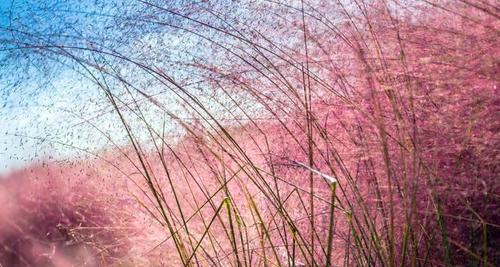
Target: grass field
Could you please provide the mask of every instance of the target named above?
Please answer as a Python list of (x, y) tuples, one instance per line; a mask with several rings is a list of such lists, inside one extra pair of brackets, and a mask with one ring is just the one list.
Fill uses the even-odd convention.
[[(226, 5), (225, 1), (191, 3), (151, 1), (133, 1), (124, 13), (111, 13), (115, 28), (127, 33), (118, 37), (104, 32), (105, 39), (67, 35), (60, 24), (53, 40), (30, 32), (20, 39), (2, 39), (4, 47), (19, 46), (18, 53), (68, 66), (77, 74), (90, 80), (103, 97), (98, 106), (113, 116), (112, 128), (125, 139), (118, 141), (91, 119), (86, 120), (89, 129), (100, 131), (108, 147), (91, 151), (63, 141), (57, 145), (83, 152), (84, 156), (35, 164), (5, 175), (0, 185), (0, 223), (0, 266), (425, 266), (496, 266), (500, 264), (500, 183), (498, 177), (500, 157), (499, 10), (494, 1), (244, 1)], [(114, 12), (124, 12), (119, 4)]]

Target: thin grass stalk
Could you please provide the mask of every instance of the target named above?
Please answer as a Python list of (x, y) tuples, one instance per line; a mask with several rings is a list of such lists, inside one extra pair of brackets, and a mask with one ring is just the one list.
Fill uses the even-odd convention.
[(324, 264), (328, 267), (331, 266), (331, 259), (333, 247), (333, 238), (335, 230), (334, 226), (335, 220), (334, 222), (335, 208), (336, 191), (337, 183), (335, 182), (331, 184), (330, 183), (331, 195), (331, 201), (329, 219), (329, 226), (327, 242), (327, 247), (326, 264)]
[(224, 198), (219, 206), (215, 212), (214, 216), (213, 216), (205, 230), (201, 237), (190, 256), (188, 257), (186, 262), (185, 265), (188, 265), (193, 258), (201, 244), (204, 238), (207, 234), (209, 232), (210, 228), (215, 220), (217, 218), (220, 211), (223, 207), (227, 201), (227, 198)]

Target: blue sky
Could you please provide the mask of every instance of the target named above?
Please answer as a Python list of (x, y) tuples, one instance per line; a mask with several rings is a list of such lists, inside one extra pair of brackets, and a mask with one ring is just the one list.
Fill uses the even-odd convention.
[[(52, 159), (64, 159), (95, 152), (111, 145), (108, 138), (118, 145), (126, 144), (126, 138), (102, 91), (96, 85), (73, 70), (75, 66), (69, 61), (58, 62), (48, 57), (27, 53), (21, 55), (0, 50), (0, 57), (7, 60), (0, 60), (0, 123), (0, 174), (22, 167), (27, 164)], [(94, 40), (108, 38), (115, 41), (120, 39), (121, 27), (107, 28), (105, 14), (114, 8), (111, 1), (105, 1), (109, 6), (94, 6), (92, 1), (70, 0), (66, 1), (48, 2), (32, 0), (16, 0), (13, 4), (8, 0), (0, 1), (0, 28), (0, 41), (0, 49), (10, 48), (14, 40), (25, 42), (37, 42), (37, 39), (24, 39), (23, 35), (13, 34), (5, 28), (10, 26), (7, 14), (11, 14), (14, 19), (12, 27), (21, 29), (55, 43), (81, 42), (86, 39)], [(149, 34), (143, 36), (139, 34), (137, 40), (125, 35), (129, 43), (122, 43), (122, 48), (133, 53), (142, 53), (144, 45), (152, 41)], [(74, 36), (81, 35), (81, 40), (73, 38), (63, 39), (63, 35)], [(175, 102), (168, 106), (175, 110)], [(170, 36), (168, 40), (173, 40), (176, 36)], [(173, 101), (165, 98), (164, 103)], [(151, 93), (156, 90), (150, 87)], [(126, 4), (126, 0), (119, 3)], [(48, 9), (43, 5), (50, 5)]]
[(7, 0), (2, 0), (4, 1), (0, 1), (0, 26), (3, 27), (7, 26), (8, 24), (8, 17), (6, 14), (11, 5), (11, 1)]
[[(2, 50), (0, 56), (0, 80), (0, 137), (0, 174), (29, 163), (56, 157), (63, 158), (78, 154), (76, 147), (93, 151), (98, 149), (106, 144), (106, 140), (96, 134), (86, 123), (82, 123), (85, 116), (90, 117), (98, 110), (98, 104), (101, 97), (93, 85), (66, 67), (50, 60), (46, 60), (41, 57), (25, 57)], [(22, 35), (15, 35), (8, 31), (10, 14), (14, 18), (12, 27), (34, 32), (40, 35), (49, 34), (67, 26), (61, 24), (81, 16), (81, 30), (89, 30), (82, 14), (75, 15), (50, 13), (43, 8), (44, 1), (17, 0), (13, 2), (9, 0), (0, 0), (0, 49), (9, 48), (13, 40), (25, 41)], [(78, 10), (78, 1), (58, 1), (60, 9), (67, 11), (71, 6)], [(101, 25), (92, 25), (93, 30), (97, 30)], [(103, 129), (110, 127), (101, 123)], [(54, 8), (53, 3), (46, 2)], [(106, 115), (101, 118), (106, 119)]]
[[(0, 33), (0, 123), (0, 174), (30, 163), (54, 158), (64, 159), (97, 151), (113, 145), (127, 145), (127, 139), (117, 117), (104, 96), (103, 91), (96, 86), (95, 82), (85, 78), (78, 71), (84, 70), (69, 58), (45, 51), (4, 50), (25, 42), (32, 44), (72, 44), (79, 47), (89, 47), (89, 41), (95, 40), (106, 49), (111, 49), (135, 58), (145, 64), (163, 69), (180, 83), (193, 84), (193, 95), (198, 95), (201, 101), (212, 101), (213, 94), (197, 81), (203, 78), (194, 70), (177, 62), (193, 63), (193, 57), (207, 64), (215, 64), (218, 57), (208, 53), (205, 45), (196, 36), (180, 31), (174, 31), (165, 26), (152, 23), (144, 25), (133, 19), (117, 20), (109, 15), (118, 10), (130, 18), (142, 17), (145, 6), (134, 0), (135, 6), (129, 7), (126, 1), (103, 1), (101, 6), (93, 5), (94, 1), (69, 0), (65, 1), (16, 0), (12, 6), (13, 22), (12, 27), (30, 33), (34, 36), (13, 33), (5, 29), (8, 20), (5, 14), (11, 5), (10, 1), (0, 0), (2, 13)], [(147, 90), (148, 94), (158, 96), (155, 100), (177, 116), (184, 117), (189, 116), (179, 103), (179, 98), (172, 95), (171, 90), (132, 64), (111, 58), (107, 58), (118, 73), (136, 85)], [(163, 111), (145, 101), (140, 103), (147, 121), (161, 133), (163, 123)], [(138, 94), (134, 96), (124, 94), (123, 83), (108, 80), (113, 90), (124, 100), (145, 98)], [(127, 113), (131, 127), (146, 135), (141, 121)], [(166, 125), (173, 143), (180, 135), (181, 130), (174, 123)], [(77, 50), (81, 59), (99, 62), (105, 59)], [(212, 108), (214, 114), (225, 112), (226, 108), (215, 102), (209, 102), (206, 106)], [(160, 18), (171, 23), (178, 23), (169, 15), (158, 11)], [(164, 4), (174, 6), (181, 2), (172, 1)]]

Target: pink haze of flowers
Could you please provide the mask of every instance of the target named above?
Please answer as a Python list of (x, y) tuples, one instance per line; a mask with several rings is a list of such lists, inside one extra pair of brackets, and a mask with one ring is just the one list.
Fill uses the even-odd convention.
[[(355, 59), (347, 65), (338, 67), (355, 77), (352, 81), (356, 89), (342, 97), (325, 94), (309, 104), (315, 127), (311, 135), (315, 157), (313, 170), (336, 178), (339, 186), (338, 202), (355, 217), (368, 216), (373, 219), (373, 226), (360, 222), (356, 230), (375, 228), (382, 233), (389, 223), (393, 225), (395, 251), (402, 250), (404, 231), (410, 226), (422, 238), (434, 234), (434, 243), (415, 243), (413, 253), (428, 254), (428, 263), (438, 265), (445, 261), (444, 237), (436, 230), (443, 226), (449, 238), (454, 265), (467, 265), (467, 254), (464, 249), (481, 247), (481, 236), (485, 230), (488, 236), (486, 254), (490, 263), (499, 263), (500, 233), (498, 227), (500, 220), (498, 169), (500, 141), (500, 110), (498, 20), (485, 15), (481, 25), (442, 15), (421, 18), (428, 23), (440, 19), (449, 23), (436, 28), (401, 25), (397, 34), (388, 30), (390, 23), (382, 18), (371, 26), (382, 42), (382, 51), (388, 55), (399, 55), (398, 37), (404, 39), (405, 67), (394, 61), (369, 62), (372, 51), (350, 50), (340, 45), (334, 48)], [(50, 163), (46, 166), (34, 166), (9, 174), (0, 182), (0, 214), (0, 264), (6, 266), (182, 266), (151, 191), (132, 148), (99, 155), (100, 159), (64, 164)], [(201, 237), (217, 206), (230, 193), (230, 198), (242, 221), (251, 221), (256, 215), (249, 206), (249, 195), (262, 212), (264, 223), (271, 225), (277, 209), (270, 201), (271, 188), (288, 197), (283, 207), (305, 237), (316, 230), (318, 243), (326, 242), (329, 223), (326, 213), (329, 209), (330, 186), (320, 177), (315, 178), (315, 226), (313, 230), (300, 201), (308, 201), (309, 170), (293, 163), (309, 164), (304, 110), (298, 106), (283, 122), (262, 122), (226, 128), (232, 140), (221, 134), (209, 136), (200, 125), (187, 125), (191, 132), (183, 140), (160, 155), (153, 151), (140, 154), (147, 163), (146, 170), (154, 176), (152, 184), (159, 190), (177, 229), (181, 228), (181, 214), (194, 214), (186, 224), (193, 236)], [(356, 251), (356, 245), (349, 237), (352, 230), (348, 217), (337, 215), (331, 263), (342, 264), (348, 251)], [(225, 262), (232, 259), (231, 243), (226, 240), (219, 245), (218, 251), (207, 249), (204, 253)], [(260, 229), (248, 226), (248, 245), (273, 254), (259, 243)], [(224, 217), (211, 225), (211, 232), (224, 235)], [(277, 247), (284, 245), (277, 226), (270, 238)], [(201, 266), (211, 266), (210, 257), (199, 256)], [(444, 226), (436, 218), (436, 202), (443, 215)], [(285, 265), (289, 256), (281, 251), (278, 257)], [(221, 179), (230, 180), (221, 192)], [(395, 262), (403, 262), (403, 256), (396, 254)], [(311, 56), (322, 57), (321, 53), (311, 50)], [(332, 72), (329, 78), (334, 81), (339, 73)], [(307, 257), (298, 256), (297, 261), (307, 261)], [(325, 257), (318, 252), (317, 259)]]

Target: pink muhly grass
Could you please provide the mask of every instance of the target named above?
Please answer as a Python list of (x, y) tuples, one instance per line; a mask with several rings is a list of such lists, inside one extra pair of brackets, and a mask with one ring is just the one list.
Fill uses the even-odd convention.
[[(131, 144), (93, 162), (96, 171), (87, 176), (73, 168), (37, 167), (13, 174), (0, 184), (0, 197), (7, 205), (0, 210), (0, 242), (6, 249), (0, 255), (0, 263), (23, 266), (46, 264), (65, 266), (75, 261), (95, 266), (119, 265), (160, 266), (223, 266), (350, 265), (359, 266), (494, 265), (500, 262), (498, 165), (500, 141), (498, 71), (498, 20), (475, 9), (457, 8), (461, 16), (438, 9), (423, 10), (416, 22), (411, 18), (394, 18), (384, 1), (374, 1), (369, 8), (346, 18), (347, 22), (321, 32), (322, 19), (310, 15), (308, 23), (318, 23), (313, 31), (307, 31), (305, 12), (301, 11), (302, 22), (294, 21), (290, 26), (298, 27), (305, 49), (296, 49), (279, 58), (281, 50), (272, 55), (291, 65), (289, 70), (265, 63), (259, 75), (244, 75), (247, 66), (198, 66), (217, 75), (227, 67), (232, 75), (223, 75), (232, 88), (219, 92), (232, 97), (232, 90), (245, 92), (253, 101), (261, 104), (272, 119), (262, 121), (247, 115), (248, 122), (224, 125), (208, 113), (200, 122), (185, 121), (169, 113), (187, 135), (172, 146), (163, 136), (159, 142), (147, 121), (145, 129), (154, 139), (150, 150), (144, 149), (122, 115), (124, 109), (109, 89), (103, 89), (125, 128)], [(326, 38), (332, 30), (345, 42), (329, 42)], [(329, 50), (347, 58), (335, 63)], [(159, 71), (154, 74), (170, 83), (169, 78)], [(268, 77), (279, 80), (271, 89)], [(288, 57), (301, 62), (300, 67), (292, 64)], [(258, 44), (252, 43), (252, 49), (262, 49)], [(315, 71), (322, 74), (320, 79), (312, 75)], [(231, 53), (226, 62), (235, 62)], [(151, 100), (151, 105), (160, 106), (159, 102)], [(235, 109), (245, 109), (235, 102)], [(333, 65), (320, 65), (324, 61)]]
[(127, 262), (132, 244), (129, 237), (138, 232), (130, 212), (131, 202), (107, 190), (118, 187), (104, 184), (98, 177), (90, 175), (84, 168), (79, 167), (52, 163), (44, 166), (33, 166), (28, 169), (14, 172), (0, 180), (0, 200), (2, 204), (0, 210), (0, 264), (4, 266), (55, 266), (59, 267), (74, 266), (112, 266), (116, 264), (120, 266)]

